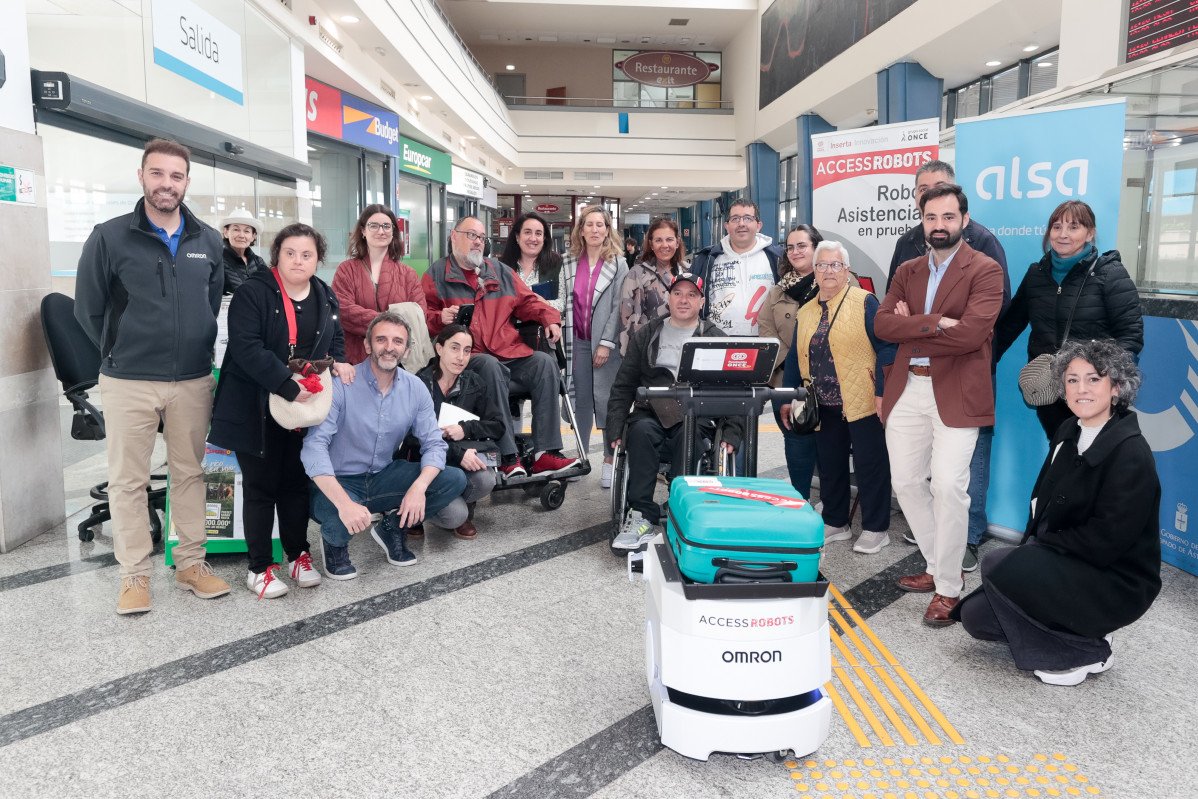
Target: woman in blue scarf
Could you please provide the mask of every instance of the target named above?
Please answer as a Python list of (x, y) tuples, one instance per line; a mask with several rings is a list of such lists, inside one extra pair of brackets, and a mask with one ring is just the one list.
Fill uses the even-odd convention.
[[(1044, 258), (1029, 267), (1006, 313), (999, 322), (996, 331), (998, 359), (1030, 324), (1027, 354), (1029, 362), (1041, 355), (1054, 355), (1067, 340), (1111, 340), (1135, 358), (1143, 347), (1143, 324), (1137, 289), (1123, 265), (1118, 250), (1111, 250), (1100, 254), (1096, 246), (1096, 220), (1093, 210), (1084, 201), (1072, 200), (1060, 204), (1050, 216), (1043, 240)], [(1036, 407), (1039, 420), (1050, 441), (1061, 423), (1074, 416), (1063, 399)]]

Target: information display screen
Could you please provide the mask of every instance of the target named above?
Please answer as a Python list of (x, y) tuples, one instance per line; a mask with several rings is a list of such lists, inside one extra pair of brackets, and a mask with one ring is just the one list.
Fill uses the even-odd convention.
[(1198, 0), (1130, 0), (1126, 60), (1130, 62), (1198, 39)]

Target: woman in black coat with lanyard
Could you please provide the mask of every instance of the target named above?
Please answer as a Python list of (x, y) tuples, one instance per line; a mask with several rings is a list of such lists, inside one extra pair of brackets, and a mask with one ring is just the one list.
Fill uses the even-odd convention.
[[(243, 479), (243, 526), (249, 557), (247, 587), (261, 598), (279, 597), (289, 590), (278, 574), (281, 565), (272, 561), (272, 531), (276, 510), (281, 542), (288, 561), (288, 574), (301, 587), (313, 587), (322, 581), (308, 553), (308, 480), (299, 457), (305, 430), (285, 430), (270, 416), (268, 398), (273, 394), (292, 402), (306, 402), (314, 398), (287, 366), (290, 357), (315, 361), (332, 358), (334, 371), (347, 383), (352, 382), (353, 368), (347, 364), (336, 296), (314, 273), (328, 250), (324, 237), (306, 224), (295, 223), (281, 230), (271, 246), (271, 269), (251, 274), (234, 296), (228, 314), (228, 343), (215, 396), (209, 443), (236, 452)], [(294, 312), (294, 329), (289, 319), (288, 305)]]
[(1161, 491), (1151, 448), (1139, 431), (1136, 413), (1129, 409), (1142, 379), (1129, 354), (1112, 341), (1067, 342), (1053, 360), (1053, 377), (1060, 383), (1070, 411), (1077, 417), (1060, 425), (1033, 491), (1030, 513), (1021, 546), (990, 551), (981, 562), (982, 587), (963, 600), (951, 613), (974, 638), (1008, 643), (1018, 668), (1031, 670), (1047, 685), (1073, 685), (1112, 666), (1112, 633), (1142, 617), (1161, 589), (1159, 523)]
[[(1066, 340), (1112, 339), (1133, 357), (1143, 348), (1143, 324), (1137, 289), (1121, 262), (1121, 255), (1115, 249), (1100, 255), (1095, 246), (1096, 218), (1090, 206), (1083, 201), (1071, 200), (1060, 204), (1050, 216), (1043, 242), (1045, 257), (1028, 269), (1007, 311), (996, 327), (996, 358), (1000, 358), (1030, 323), (1027, 353), (1029, 362), (1041, 355), (1055, 353)], [(1036, 408), (1037, 416), (1050, 441), (1062, 422), (1072, 416), (1065, 402), (1059, 400)]]

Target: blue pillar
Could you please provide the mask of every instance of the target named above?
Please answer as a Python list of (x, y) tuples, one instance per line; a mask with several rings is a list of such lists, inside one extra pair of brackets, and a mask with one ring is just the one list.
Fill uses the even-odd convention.
[(772, 238), (777, 239), (778, 227), (779, 179), (780, 161), (778, 153), (763, 142), (753, 142), (746, 145), (747, 179), (745, 195), (759, 206), (762, 225), (762, 232)]
[(693, 220), (692, 239), (696, 251), (711, 246), (713, 242), (712, 238), (713, 220), (712, 220), (714, 200), (704, 200), (698, 202), (695, 207), (695, 216)]
[(796, 160), (798, 165), (797, 173), (798, 187), (797, 195), (798, 205), (796, 223), (812, 224), (813, 216), (812, 204), (813, 199), (812, 161), (813, 156), (810, 136), (833, 132), (836, 128), (818, 115), (809, 113), (796, 117), (798, 151)]
[(901, 62), (877, 73), (877, 90), (878, 100), (877, 109), (878, 125), (941, 117), (943, 80), (933, 76), (916, 62)]

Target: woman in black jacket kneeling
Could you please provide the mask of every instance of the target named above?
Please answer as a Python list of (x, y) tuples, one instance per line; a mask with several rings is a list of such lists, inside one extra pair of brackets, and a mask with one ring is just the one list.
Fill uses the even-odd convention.
[[(300, 458), (305, 430), (283, 429), (270, 414), (268, 399), (273, 394), (292, 402), (306, 403), (314, 398), (288, 367), (289, 359), (334, 360), (333, 371), (347, 383), (352, 382), (354, 368), (345, 362), (345, 349), (336, 296), (314, 273), (328, 250), (324, 237), (306, 224), (295, 223), (280, 230), (271, 247), (271, 268), (250, 274), (232, 298), (228, 315), (228, 341), (215, 397), (209, 443), (236, 453), (243, 480), (243, 528), (249, 556), (247, 587), (261, 598), (279, 597), (289, 590), (278, 574), (282, 566), (273, 562), (272, 533), (276, 510), (281, 543), (288, 561), (288, 575), (301, 587), (314, 587), (322, 581), (308, 553), (309, 482)], [(288, 305), (294, 310), (294, 345), (287, 309)]]
[(1129, 354), (1112, 341), (1067, 342), (1053, 360), (1053, 373), (1076, 420), (1063, 423), (1057, 431), (1034, 488), (1029, 517), (1021, 546), (990, 551), (981, 562), (982, 587), (963, 600), (952, 613), (975, 639), (1007, 642), (1019, 669), (1031, 669), (1042, 682), (1055, 685), (1079, 685), (1088, 674), (1104, 672), (1112, 666), (1111, 633), (1136, 621), (1148, 610), (1160, 590), (1159, 510), (1161, 491), (1151, 448), (1140, 432), (1136, 415), (1130, 408), (1142, 379)]
[[(434, 409), (440, 419), (443, 404), (448, 403), (478, 418), (440, 426), (448, 447), (446, 464), (462, 468), (468, 479), (462, 494), (430, 520), (438, 526), (454, 530), (457, 537), (469, 540), (478, 536), (473, 520), (476, 502), (490, 494), (496, 483), (495, 461), (498, 451), (498, 440), (503, 434), (502, 412), (496, 398), (492, 397), (482, 379), (474, 372), (465, 370), (472, 354), (473, 337), (468, 327), (454, 323), (445, 327), (434, 340), (435, 356), (416, 376), (426, 384), (433, 398)], [(410, 435), (402, 445), (401, 456), (419, 461), (419, 442)], [(424, 536), (423, 525), (415, 525), (408, 530), (409, 537)]]

